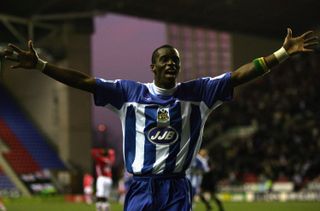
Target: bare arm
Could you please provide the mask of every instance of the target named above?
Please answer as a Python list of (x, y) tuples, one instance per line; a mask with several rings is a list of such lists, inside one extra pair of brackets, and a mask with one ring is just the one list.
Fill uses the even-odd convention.
[[(297, 37), (292, 37), (292, 31), (288, 28), (286, 37), (283, 44), (283, 48), (285, 49), (288, 56), (299, 53), (306, 52), (314, 52), (313, 48), (319, 44), (318, 37), (314, 36), (313, 32), (309, 31)], [(245, 64), (232, 73), (231, 80), (233, 86), (235, 87), (239, 85), (243, 84), (256, 78), (262, 75), (268, 71), (263, 72), (259, 71), (253, 62)], [(271, 69), (279, 64), (279, 60), (276, 57), (274, 53), (263, 58), (266, 65), (268, 69)]]
[(47, 64), (42, 72), (52, 78), (69, 86), (86, 91), (93, 93), (95, 88), (95, 79), (91, 77), (90, 76), (78, 71), (70, 69), (62, 68), (59, 67), (51, 64)]
[(21, 49), (14, 45), (10, 44), (7, 46), (10, 48), (5, 51), (6, 57), (4, 58), (18, 63), (10, 68), (14, 69), (18, 68), (31, 69), (37, 69), (41, 71), (45, 74), (52, 78), (69, 86), (86, 91), (93, 93), (95, 88), (95, 79), (88, 75), (78, 71), (66, 68), (59, 67), (52, 64), (47, 63), (41, 60), (38, 56), (35, 50), (34, 50), (32, 41), (29, 41), (28, 44), (29, 50), (25, 51)]

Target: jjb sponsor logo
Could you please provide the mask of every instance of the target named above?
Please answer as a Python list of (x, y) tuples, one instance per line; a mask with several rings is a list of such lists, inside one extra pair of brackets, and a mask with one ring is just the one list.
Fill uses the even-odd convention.
[(165, 145), (169, 145), (174, 143), (178, 138), (179, 136), (176, 130), (173, 128), (169, 126), (167, 127), (155, 127), (150, 130), (149, 131), (147, 135), (149, 141), (155, 144)]

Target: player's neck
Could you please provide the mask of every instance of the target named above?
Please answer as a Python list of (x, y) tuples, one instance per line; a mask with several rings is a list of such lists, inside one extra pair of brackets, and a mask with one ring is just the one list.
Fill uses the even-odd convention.
[(170, 86), (170, 88), (159, 87), (158, 84), (155, 83), (155, 81), (153, 81), (153, 88), (155, 92), (156, 93), (162, 95), (169, 95), (173, 94), (176, 89), (177, 85), (176, 83), (172, 86)]
[(171, 81), (166, 83), (160, 82), (156, 80), (152, 82), (159, 88), (164, 89), (171, 89), (177, 86), (175, 85), (177, 84), (176, 81)]

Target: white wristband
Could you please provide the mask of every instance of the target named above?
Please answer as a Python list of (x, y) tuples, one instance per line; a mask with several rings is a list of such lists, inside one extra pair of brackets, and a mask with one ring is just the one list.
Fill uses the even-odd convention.
[(45, 69), (47, 62), (39, 58), (38, 58), (35, 68), (36, 69), (41, 71), (41, 72)]
[(281, 47), (280, 49), (273, 53), (276, 58), (280, 64), (281, 63), (284, 62), (288, 57), (289, 59), (289, 54), (287, 52), (284, 47)]

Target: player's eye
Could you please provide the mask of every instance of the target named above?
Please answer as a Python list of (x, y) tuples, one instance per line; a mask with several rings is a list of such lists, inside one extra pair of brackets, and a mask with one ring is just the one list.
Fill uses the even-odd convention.
[(173, 59), (172, 60), (177, 64), (178, 64), (180, 60), (179, 57), (175, 56), (171, 58)]
[(169, 57), (167, 56), (162, 56), (160, 59), (161, 62), (167, 62), (169, 59)]

